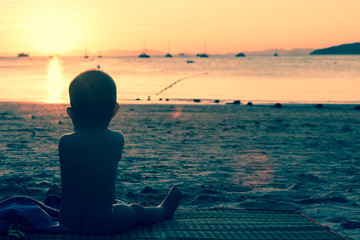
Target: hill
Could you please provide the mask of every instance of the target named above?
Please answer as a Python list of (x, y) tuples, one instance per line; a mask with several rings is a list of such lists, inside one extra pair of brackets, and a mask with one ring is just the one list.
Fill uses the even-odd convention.
[(312, 55), (353, 55), (360, 54), (360, 43), (353, 43), (349, 44), (344, 44), (327, 48), (314, 50), (314, 51), (309, 54)]

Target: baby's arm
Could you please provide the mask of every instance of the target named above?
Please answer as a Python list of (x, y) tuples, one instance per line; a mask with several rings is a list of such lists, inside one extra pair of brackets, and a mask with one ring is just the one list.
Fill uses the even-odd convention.
[(124, 145), (125, 145), (125, 139), (123, 135), (120, 131), (113, 131), (117, 136), (117, 143), (116, 147), (119, 151), (118, 161), (120, 161), (122, 157)]

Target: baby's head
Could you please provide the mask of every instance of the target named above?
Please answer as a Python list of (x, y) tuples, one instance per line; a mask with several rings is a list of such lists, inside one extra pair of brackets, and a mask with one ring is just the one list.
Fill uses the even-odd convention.
[(114, 80), (107, 74), (98, 70), (89, 70), (80, 74), (70, 83), (69, 90), (71, 109), (68, 107), (68, 113), (72, 119), (75, 129), (80, 127), (103, 126), (108, 126), (112, 118), (118, 109), (118, 105), (116, 102), (116, 86)]

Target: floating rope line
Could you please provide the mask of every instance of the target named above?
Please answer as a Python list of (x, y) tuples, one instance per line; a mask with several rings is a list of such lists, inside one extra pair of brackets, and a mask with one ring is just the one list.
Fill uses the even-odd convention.
[(170, 85), (163, 89), (157, 93), (155, 94), (158, 95), (162, 93), (172, 87), (179, 82), (183, 80), (195, 77), (201, 75), (205, 75), (209, 73), (206, 72), (204, 73), (200, 73), (188, 76), (182, 78), (177, 80)]

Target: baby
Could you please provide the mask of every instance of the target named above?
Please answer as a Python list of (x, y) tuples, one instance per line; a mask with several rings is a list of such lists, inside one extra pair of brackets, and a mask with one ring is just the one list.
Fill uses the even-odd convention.
[(96, 70), (89, 70), (78, 75), (71, 83), (69, 89), (71, 107), (67, 108), (67, 112), (73, 123), (75, 132), (62, 136), (59, 142), (59, 155), (61, 168), (62, 188), (62, 203), (60, 211), (60, 222), (78, 234), (111, 234), (120, 232), (136, 224), (152, 224), (172, 217), (181, 200), (182, 195), (176, 187), (171, 188), (164, 200), (160, 205), (152, 207), (144, 207), (138, 204), (115, 204), (115, 183), (118, 163), (121, 158), (124, 145), (124, 138), (121, 132), (108, 129), (111, 119), (118, 113), (119, 105), (116, 101), (116, 86), (112, 78), (104, 72)]

